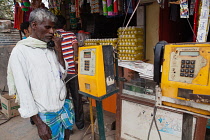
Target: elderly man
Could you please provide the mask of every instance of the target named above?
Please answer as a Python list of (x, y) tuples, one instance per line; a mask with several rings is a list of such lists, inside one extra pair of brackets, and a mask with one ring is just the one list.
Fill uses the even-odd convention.
[(45, 9), (36, 9), (30, 13), (29, 21), (32, 31), (31, 35), (26, 39), (19, 41), (16, 45), (12, 52), (9, 60), (8, 69), (8, 74), (7, 78), (8, 80), (9, 94), (16, 94), (18, 100), (20, 104), (19, 112), (23, 118), (27, 118), (31, 117), (35, 123), (37, 127), (39, 136), (42, 140), (46, 140), (50, 139), (57, 140), (69, 139), (71, 133), (69, 133), (73, 126), (74, 120), (74, 114), (70, 100), (66, 99), (66, 89), (64, 81), (66, 73), (65, 66), (66, 64), (66, 69), (68, 64), (64, 61), (62, 53), (61, 45), (62, 39), (54, 36), (54, 26), (57, 18), (50, 12)]

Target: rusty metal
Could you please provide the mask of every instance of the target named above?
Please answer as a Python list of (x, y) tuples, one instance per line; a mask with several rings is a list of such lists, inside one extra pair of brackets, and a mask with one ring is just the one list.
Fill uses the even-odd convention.
[(210, 95), (206, 95), (196, 94), (189, 94), (189, 99), (192, 101), (199, 103), (210, 103)]

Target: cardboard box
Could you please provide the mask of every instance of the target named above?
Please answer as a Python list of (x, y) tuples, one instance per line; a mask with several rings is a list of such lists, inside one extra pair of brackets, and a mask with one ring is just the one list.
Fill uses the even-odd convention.
[(13, 117), (18, 116), (19, 114), (18, 108), (21, 107), (17, 104), (19, 103), (15, 103), (15, 99), (14, 96), (10, 96), (7, 94), (3, 95), (1, 97), (1, 104), (2, 108), (1, 112), (6, 115), (6, 117), (10, 118)]

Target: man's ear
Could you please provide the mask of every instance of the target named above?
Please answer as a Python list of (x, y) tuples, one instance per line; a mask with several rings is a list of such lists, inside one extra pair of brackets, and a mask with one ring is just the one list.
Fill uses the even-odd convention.
[(24, 33), (27, 34), (28, 32), (28, 30), (26, 29), (24, 29)]
[(37, 25), (37, 23), (36, 22), (32, 22), (31, 24), (31, 28), (34, 29), (36, 29)]

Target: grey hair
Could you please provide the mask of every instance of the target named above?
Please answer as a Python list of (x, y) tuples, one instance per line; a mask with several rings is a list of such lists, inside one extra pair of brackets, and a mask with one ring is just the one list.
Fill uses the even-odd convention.
[(49, 20), (53, 22), (57, 22), (57, 17), (52, 13), (46, 9), (42, 8), (38, 8), (34, 10), (30, 13), (29, 21), (30, 25), (32, 22), (37, 22), (41, 23), (45, 20)]

